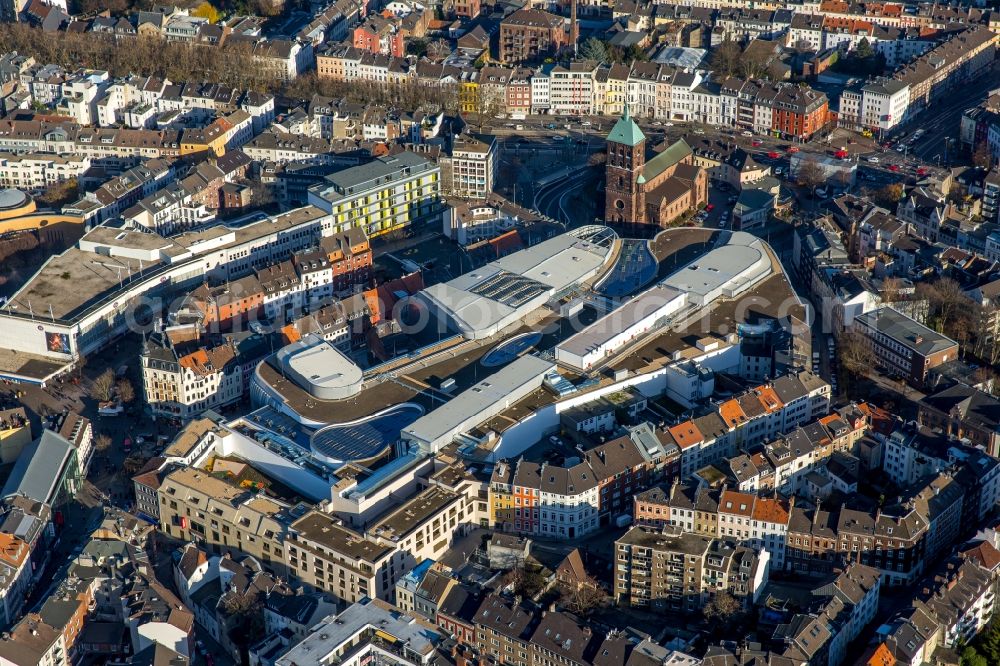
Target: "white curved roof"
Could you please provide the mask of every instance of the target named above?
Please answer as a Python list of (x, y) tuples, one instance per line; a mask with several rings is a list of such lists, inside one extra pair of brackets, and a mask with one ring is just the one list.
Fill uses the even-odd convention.
[[(597, 274), (610, 257), (614, 233), (606, 227), (593, 227), (585, 237), (580, 236), (581, 230), (560, 235), (485, 265), (447, 282), (431, 286), (420, 292), (420, 297), (466, 337), (485, 337), (545, 303), (552, 295), (582, 282)], [(589, 239), (597, 237), (597, 243)]]
[(27, 200), (27, 195), (23, 192), (17, 189), (0, 189), (0, 209), (16, 208), (24, 204)]
[(281, 370), (303, 388), (316, 398), (327, 400), (337, 400), (347, 398), (360, 392), (363, 376), (361, 369), (351, 360), (331, 344), (315, 335), (306, 335), (302, 339), (283, 348), (277, 353), (276, 358)]
[(663, 280), (661, 284), (687, 293), (691, 302), (703, 305), (720, 296), (735, 296), (772, 273), (771, 262), (763, 242), (758, 238), (745, 232), (733, 232), (727, 243), (709, 251)]

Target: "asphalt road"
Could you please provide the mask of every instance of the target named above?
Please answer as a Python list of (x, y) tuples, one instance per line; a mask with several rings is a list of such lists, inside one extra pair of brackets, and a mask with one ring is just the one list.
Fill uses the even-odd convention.
[(954, 157), (955, 145), (949, 147), (947, 156), (944, 143), (951, 138), (957, 145), (961, 116), (963, 112), (985, 100), (990, 90), (1000, 86), (1000, 69), (995, 64), (993, 70), (986, 76), (971, 84), (949, 93), (946, 99), (932, 106), (905, 127), (909, 135), (920, 127), (926, 131), (924, 136), (912, 145), (911, 153), (918, 158), (930, 163), (937, 163), (939, 159), (944, 165), (946, 157)]

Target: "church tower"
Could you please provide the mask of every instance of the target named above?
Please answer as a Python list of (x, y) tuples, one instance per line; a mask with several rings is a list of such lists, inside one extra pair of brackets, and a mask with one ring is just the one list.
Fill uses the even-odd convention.
[(626, 103), (623, 115), (614, 126), (607, 139), (606, 185), (606, 202), (605, 221), (614, 224), (645, 224), (645, 196), (641, 186), (646, 182), (642, 174), (645, 160), (645, 147), (646, 137), (631, 117)]

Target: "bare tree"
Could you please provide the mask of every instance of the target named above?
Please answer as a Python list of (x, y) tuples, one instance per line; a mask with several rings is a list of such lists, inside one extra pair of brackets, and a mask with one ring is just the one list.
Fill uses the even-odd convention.
[(545, 588), (545, 579), (538, 567), (522, 561), (505, 573), (501, 579), (504, 587), (508, 587), (517, 595), (527, 598), (532, 598)]
[(222, 600), (222, 606), (224, 611), (229, 615), (241, 615), (256, 610), (260, 608), (260, 600), (254, 595), (249, 593), (232, 590), (225, 595)]
[(135, 391), (130, 381), (126, 378), (118, 379), (116, 386), (119, 399), (126, 404), (131, 403), (135, 398)]
[(104, 453), (111, 449), (112, 439), (108, 434), (99, 434), (94, 440), (94, 450), (99, 453)]
[(605, 607), (610, 604), (610, 597), (600, 584), (595, 578), (588, 576), (586, 580), (577, 584), (564, 584), (560, 586), (561, 602), (567, 609), (579, 615), (586, 616), (599, 608)]
[(882, 187), (872, 193), (871, 197), (876, 204), (894, 212), (904, 193), (903, 185), (900, 183), (889, 183)]
[(762, 78), (767, 74), (772, 60), (759, 50), (753, 50), (747, 49), (741, 54), (740, 61), (740, 71), (745, 78), (753, 79)]
[(824, 170), (815, 157), (811, 155), (802, 159), (799, 163), (796, 172), (796, 177), (799, 184), (809, 190), (811, 195), (815, 195), (816, 189), (821, 185), (826, 182), (827, 178)]
[(481, 84), (473, 87), (470, 92), (469, 101), (470, 107), (477, 117), (477, 124), (480, 132), (482, 132), (486, 123), (490, 118), (499, 113), (504, 109), (504, 105), (502, 97), (502, 92), (495, 90), (493, 86), (485, 86)]
[(991, 167), (993, 159), (991, 152), (987, 143), (983, 142), (975, 149), (972, 156), (973, 164), (982, 168), (987, 169)]
[(979, 327), (982, 313), (981, 306), (966, 295), (962, 286), (956, 280), (946, 277), (931, 283), (921, 283), (917, 285), (918, 295), (929, 302), (928, 325), (956, 340), (964, 350)]
[(430, 42), (427, 47), (427, 56), (436, 60), (442, 60), (448, 57), (451, 52), (451, 48), (446, 40), (442, 39), (435, 39)]
[(974, 373), (974, 380), (977, 385), (981, 386), (983, 391), (995, 395), (997, 391), (997, 373), (992, 367), (984, 365), (976, 369)]
[(738, 44), (727, 35), (723, 42), (716, 48), (712, 56), (711, 63), (713, 70), (725, 76), (734, 76), (742, 72), (741, 62), (742, 52)]
[(740, 604), (728, 591), (722, 590), (717, 592), (711, 600), (703, 607), (702, 611), (706, 618), (718, 620), (726, 622), (743, 610)]
[(837, 340), (839, 352), (840, 367), (853, 377), (863, 377), (874, 367), (876, 360), (873, 348), (865, 336), (856, 330), (848, 329), (839, 336)]
[(104, 402), (111, 400), (114, 394), (115, 382), (115, 373), (109, 368), (94, 379), (91, 391), (91, 396), (96, 400)]
[(125, 473), (130, 476), (137, 474), (146, 464), (147, 460), (137, 453), (134, 453), (125, 458), (122, 464), (122, 468)]
[(890, 277), (883, 280), (881, 287), (881, 298), (884, 303), (895, 303), (905, 299), (905, 295), (903, 292), (903, 282), (899, 279), (894, 277)]

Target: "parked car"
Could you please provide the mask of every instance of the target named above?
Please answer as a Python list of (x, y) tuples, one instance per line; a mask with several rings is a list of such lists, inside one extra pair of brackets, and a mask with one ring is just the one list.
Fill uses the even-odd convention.
[(740, 134), (744, 137), (752, 137), (753, 135), (753, 133), (749, 131), (745, 130)]
[(874, 156), (868, 158), (867, 161), (872, 164), (879, 164), (880, 162), (879, 158)]

